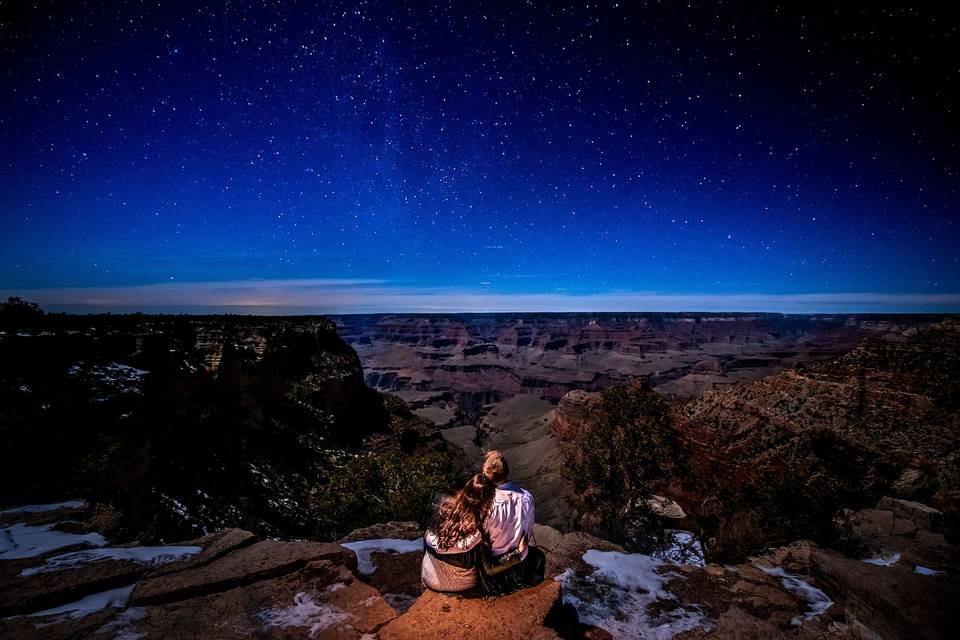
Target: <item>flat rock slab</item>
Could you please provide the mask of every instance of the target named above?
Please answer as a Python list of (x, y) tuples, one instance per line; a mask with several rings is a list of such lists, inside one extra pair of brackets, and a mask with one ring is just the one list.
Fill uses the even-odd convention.
[(86, 595), (132, 584), (144, 575), (150, 567), (130, 561), (122, 560), (107, 560), (83, 564), (68, 568), (22, 577), (18, 571), (26, 568), (44, 565), (44, 558), (33, 558), (31, 563), (18, 563), (17, 571), (11, 575), (5, 575), (0, 582), (0, 617), (30, 613), (66, 604), (77, 600)]
[(497, 598), (469, 598), (426, 591), (406, 613), (388, 623), (379, 633), (380, 640), (428, 640), (434, 638), (448, 640), (495, 640), (521, 638), (544, 640), (559, 638), (556, 632), (544, 625), (549, 615), (561, 602), (561, 588), (559, 583), (548, 580), (535, 587)]
[(309, 638), (313, 640), (356, 640), (366, 634), (372, 634), (397, 615), (374, 588), (360, 581), (346, 568), (325, 560), (311, 562), (292, 574), (209, 595), (159, 606), (135, 607), (122, 612), (89, 637), (94, 638), (141, 637), (180, 640), (203, 638), (226, 640), (255, 637), (264, 638)]
[(251, 532), (240, 529), (232, 528), (215, 532), (194, 540), (178, 543), (177, 546), (198, 546), (203, 547), (203, 551), (185, 561), (160, 568), (150, 573), (148, 577), (165, 574), (207, 564), (212, 561), (232, 551), (252, 544), (258, 540), (257, 536)]
[(316, 560), (329, 560), (356, 570), (356, 558), (353, 552), (336, 544), (308, 542), (287, 542), (267, 540), (234, 551), (205, 565), (147, 579), (138, 584), (132, 595), (132, 603), (136, 606), (165, 604), (222, 591), (291, 573)]

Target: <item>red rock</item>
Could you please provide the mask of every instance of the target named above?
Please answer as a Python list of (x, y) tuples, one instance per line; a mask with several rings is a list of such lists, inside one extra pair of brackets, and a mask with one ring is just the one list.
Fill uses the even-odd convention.
[(425, 592), (407, 612), (387, 624), (379, 633), (380, 640), (428, 640), (434, 638), (448, 640), (499, 640), (526, 638), (544, 640), (559, 638), (555, 631), (545, 626), (549, 614), (560, 602), (560, 584), (548, 579), (536, 587), (498, 598), (471, 598), (442, 594), (430, 591)]
[(573, 390), (563, 395), (557, 404), (556, 417), (553, 426), (553, 433), (562, 441), (574, 440), (580, 433), (589, 428), (591, 411), (599, 404), (600, 394), (596, 392), (588, 392), (580, 390)]

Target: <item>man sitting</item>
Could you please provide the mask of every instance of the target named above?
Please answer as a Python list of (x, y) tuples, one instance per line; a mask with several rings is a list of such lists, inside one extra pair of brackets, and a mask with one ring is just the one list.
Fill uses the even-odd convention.
[(530, 492), (509, 481), (509, 468), (503, 455), (497, 451), (490, 451), (485, 456), (482, 468), (483, 475), (497, 487), (489, 513), (484, 521), (484, 528), (488, 536), (492, 556), (497, 557), (523, 546), (520, 540), (525, 540), (527, 544), (522, 563), (496, 576), (481, 575), (485, 590), (491, 593), (502, 594), (538, 584), (543, 580), (546, 560), (542, 551), (531, 545), (534, 541), (533, 531), (535, 514), (534, 498)]

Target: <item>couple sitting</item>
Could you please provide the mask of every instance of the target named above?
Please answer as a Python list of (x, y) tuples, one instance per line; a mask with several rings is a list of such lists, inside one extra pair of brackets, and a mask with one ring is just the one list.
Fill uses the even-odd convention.
[(488, 594), (500, 595), (537, 584), (543, 580), (546, 556), (532, 544), (535, 505), (533, 497), (528, 491), (508, 481), (509, 470), (506, 461), (498, 451), (491, 451), (486, 455), (481, 472), (472, 477), (461, 490), (444, 499), (424, 537), (425, 549), (421, 570), (422, 583), (429, 589), (445, 592), (477, 591)]

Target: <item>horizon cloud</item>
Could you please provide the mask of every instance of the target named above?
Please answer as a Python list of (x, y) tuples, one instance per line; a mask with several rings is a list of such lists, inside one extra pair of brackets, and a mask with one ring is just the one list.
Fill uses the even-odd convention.
[(777, 294), (754, 293), (665, 293), (649, 291), (613, 291), (601, 293), (537, 292), (496, 292), (486, 285), (473, 289), (466, 287), (424, 287), (401, 285), (378, 279), (329, 279), (250, 280), (162, 283), (137, 285), (40, 289), (0, 290), (0, 297), (18, 296), (36, 302), (49, 311), (91, 312), (248, 313), (267, 315), (305, 314), (398, 313), (580, 312), (759, 312), (792, 313), (871, 313), (921, 312), (954, 313), (960, 310), (960, 293), (931, 294), (927, 293), (838, 292)]

